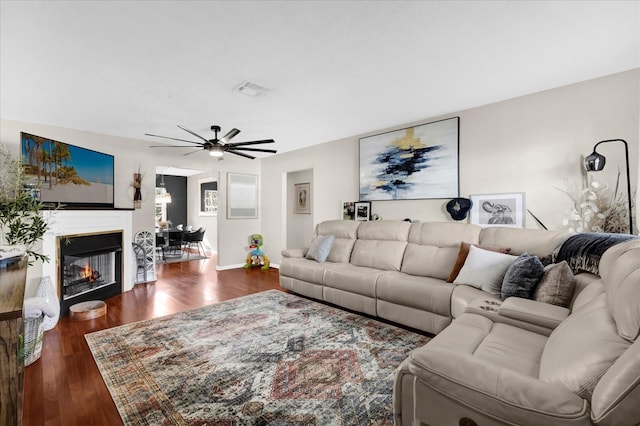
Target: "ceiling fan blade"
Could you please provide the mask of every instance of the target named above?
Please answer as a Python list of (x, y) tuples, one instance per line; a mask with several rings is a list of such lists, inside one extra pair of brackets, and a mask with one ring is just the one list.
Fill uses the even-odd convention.
[(162, 145), (160, 146), (151, 146), (149, 147), (156, 148), (165, 148), (169, 147), (186, 148), (192, 148), (203, 149), (200, 147), (180, 145)]
[(265, 140), (260, 140), (254, 141), (242, 142), (227, 144), (230, 146), (236, 147), (241, 146), (249, 145), (262, 144), (270, 143), (274, 143), (276, 142), (272, 139), (269, 139)]
[(260, 152), (273, 153), (277, 153), (277, 150), (263, 149), (257, 148), (253, 148), (233, 147), (229, 147), (228, 151), (237, 150), (247, 151)]
[(186, 128), (182, 126), (178, 125), (177, 127), (178, 127), (183, 130), (204, 141), (205, 142), (209, 142), (209, 140)]
[(255, 157), (253, 156), (232, 150), (231, 150), (226, 151), (226, 152), (237, 155), (247, 158), (251, 159), (255, 159)]
[(240, 133), (240, 130), (233, 128), (224, 136), (219, 140), (224, 143), (228, 143), (229, 141), (230, 140), (238, 134)]
[(179, 141), (186, 142), (194, 144), (202, 145), (203, 144), (199, 142), (195, 142), (187, 140), (175, 138), (164, 136), (151, 134), (145, 133), (146, 136), (158, 137), (161, 138)]
[(201, 151), (202, 150), (198, 150), (194, 151), (182, 154), (184, 155), (187, 156), (185, 155), (190, 155)]

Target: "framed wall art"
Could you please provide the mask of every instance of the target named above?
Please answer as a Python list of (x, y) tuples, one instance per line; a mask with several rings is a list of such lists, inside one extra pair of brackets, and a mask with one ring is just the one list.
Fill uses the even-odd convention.
[(475, 195), (469, 196), (473, 203), (470, 213), (470, 223), (485, 227), (496, 226), (501, 226), (519, 228), (524, 228), (525, 206), (525, 194), (521, 192), (519, 193), (491, 194)]
[(369, 221), (371, 216), (371, 202), (356, 202), (354, 206), (355, 208), (355, 220), (360, 221)]
[(345, 220), (355, 220), (355, 202), (343, 202), (341, 203), (342, 207), (342, 219)]
[(199, 216), (217, 216), (218, 210), (218, 184), (217, 179), (213, 178), (198, 179), (200, 190), (200, 199)]
[(459, 196), (459, 116), (448, 119), (367, 137), (360, 139), (360, 180), (359, 184), (360, 200), (371, 201), (384, 200), (431, 199), (455, 198)]
[(310, 183), (299, 183), (294, 185), (295, 196), (294, 205), (294, 214), (310, 214), (311, 212), (310, 206), (311, 202), (311, 194)]
[(229, 172), (227, 175), (227, 219), (254, 219), (258, 217), (258, 175), (238, 174)]

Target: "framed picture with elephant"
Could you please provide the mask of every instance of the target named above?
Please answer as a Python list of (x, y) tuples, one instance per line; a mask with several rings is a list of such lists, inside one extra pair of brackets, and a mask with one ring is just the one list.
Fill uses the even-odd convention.
[(471, 195), (472, 207), (470, 213), (470, 223), (485, 227), (496, 226), (502, 226), (520, 228), (524, 228), (525, 197), (525, 193), (521, 192), (519, 193), (491, 194)]

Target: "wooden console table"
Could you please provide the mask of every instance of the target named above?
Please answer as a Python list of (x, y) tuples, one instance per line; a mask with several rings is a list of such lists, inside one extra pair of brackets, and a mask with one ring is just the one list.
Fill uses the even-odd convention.
[(27, 268), (27, 257), (25, 256), (18, 264), (6, 266), (0, 264), (0, 425), (14, 426), (22, 424), (24, 361), (19, 355), (23, 348), (24, 325), (23, 320), (23, 310), (26, 272)]

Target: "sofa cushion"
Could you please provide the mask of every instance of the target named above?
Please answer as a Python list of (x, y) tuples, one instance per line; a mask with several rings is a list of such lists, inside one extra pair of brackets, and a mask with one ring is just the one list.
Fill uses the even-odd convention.
[(533, 295), (534, 300), (545, 303), (564, 307), (568, 307), (571, 301), (575, 285), (574, 276), (566, 261), (560, 263), (548, 265), (544, 268), (544, 272), (537, 286)]
[(404, 273), (417, 276), (437, 278), (438, 279), (445, 279), (448, 275), (456, 256), (458, 249), (457, 245), (449, 247), (441, 247), (430, 245), (422, 245), (409, 243), (406, 247), (402, 262), (401, 271)]
[[(503, 300), (509, 297), (519, 297), (529, 299), (532, 297), (538, 283), (544, 272), (544, 267), (539, 259), (535, 256), (531, 256), (524, 252), (510, 265), (506, 272), (502, 283), (500, 293)], [(491, 288), (489, 292), (496, 295), (495, 288)]]
[(491, 332), (487, 334), (474, 353), (474, 356), (489, 363), (513, 370), (531, 377), (536, 377), (539, 371), (540, 360), (547, 338), (548, 337), (507, 324), (495, 323), (492, 328)]
[(348, 220), (333, 220), (321, 222), (317, 225), (315, 230), (314, 237), (320, 235), (334, 235), (335, 238), (328, 256), (326, 260), (330, 262), (341, 263), (348, 263), (350, 258), (355, 241), (357, 237), (357, 232), (360, 222)]
[(410, 227), (411, 223), (400, 221), (374, 221), (361, 224), (358, 230), (358, 238), (354, 245), (350, 261), (353, 265), (378, 269), (399, 271), (401, 267)]
[(622, 353), (630, 346), (630, 342), (618, 335), (615, 324), (607, 310), (605, 294), (601, 294), (587, 302), (580, 310), (575, 311), (552, 332), (547, 342), (541, 359), (539, 379), (547, 383), (565, 387), (581, 397), (590, 400), (594, 389), (600, 378)]
[[(454, 280), (454, 284), (466, 284), (478, 288), (491, 294), (496, 294), (496, 289), (501, 288), (503, 279), (506, 272), (509, 267), (517, 257), (510, 255), (481, 249), (472, 245), (470, 251), (462, 268), (456, 279)], [(498, 289), (497, 294), (500, 294)]]
[(335, 239), (335, 235), (319, 235), (313, 239), (305, 257), (309, 259), (315, 260), (321, 263), (325, 261), (329, 254)]
[(280, 263), (279, 271), (280, 275), (319, 285), (323, 285), (324, 275), (326, 270), (337, 267), (340, 264), (326, 263), (318, 263), (317, 261), (304, 258), (283, 258)]
[(640, 237), (614, 246), (604, 253), (600, 262), (600, 273), (605, 286), (609, 313), (614, 319), (619, 334), (629, 340), (636, 340), (640, 332)]
[(399, 272), (393, 272), (389, 271), (382, 274), (378, 277), (376, 292), (378, 300), (384, 300), (396, 304), (423, 310), (445, 316), (450, 316), (450, 300), (454, 285), (450, 284), (444, 283), (439, 279), (409, 275)]
[(401, 271), (408, 274), (443, 279), (447, 278), (452, 268), (459, 250), (460, 241), (477, 242), (481, 228), (475, 225), (462, 223), (442, 222), (412, 223), (409, 233), (408, 242), (402, 264)]
[(369, 222), (362, 222), (360, 226), (358, 227), (357, 238), (363, 240), (377, 240), (400, 241), (407, 242), (411, 223), (403, 221), (371, 221)]
[(333, 268), (326, 271), (324, 275), (324, 286), (374, 298), (376, 297), (376, 285), (378, 277), (383, 271), (375, 268), (360, 267), (349, 264), (339, 264)]
[[(448, 282), (452, 283), (458, 275), (464, 264), (468, 255), (471, 244), (467, 242), (461, 242), (457, 257), (455, 262), (448, 276), (447, 281)], [(484, 246), (476, 244), (472, 244), (475, 246), (484, 250), (492, 251), (506, 254), (510, 253), (511, 249), (509, 248), (504, 248), (488, 246)]]
[(541, 258), (548, 256), (558, 249), (564, 241), (570, 234), (566, 231), (553, 231), (522, 228), (497, 227), (482, 228), (479, 244), (498, 247), (510, 247), (512, 254), (518, 255), (527, 252), (531, 255)]

